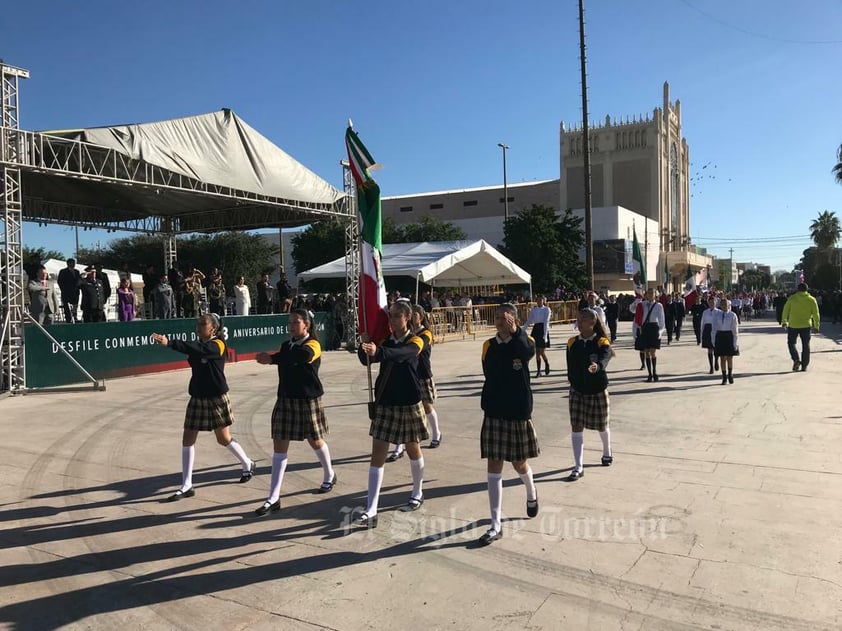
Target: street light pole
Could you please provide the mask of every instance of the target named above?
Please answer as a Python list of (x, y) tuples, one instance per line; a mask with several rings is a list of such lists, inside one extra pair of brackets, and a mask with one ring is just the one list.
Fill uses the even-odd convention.
[(506, 152), (509, 146), (503, 143), (498, 143), (498, 147), (502, 148), (503, 164), (504, 194), (504, 220), (508, 222), (509, 216), (508, 200), (507, 183), (507, 169)]

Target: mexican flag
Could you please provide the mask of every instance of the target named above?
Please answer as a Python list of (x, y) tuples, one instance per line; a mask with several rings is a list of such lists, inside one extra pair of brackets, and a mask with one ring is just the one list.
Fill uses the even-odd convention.
[(647, 284), (646, 271), (643, 258), (637, 237), (635, 228), (633, 227), (632, 269), (633, 275), (633, 280), (635, 284), (635, 293), (642, 296), (645, 291)]
[(692, 271), (690, 265), (688, 265), (686, 275), (687, 279), (684, 285), (684, 296), (685, 308), (688, 309), (696, 304), (698, 296), (696, 291), (697, 287), (695, 275)]
[(355, 183), (359, 225), (361, 239), (360, 252), (360, 273), (358, 306), (360, 333), (367, 333), (372, 341), (379, 342), (385, 339), (389, 333), (387, 296), (381, 267), (382, 249), (382, 221), (380, 195), (380, 190), (376, 182), (369, 174), (369, 169), (378, 167), (371, 155), (353, 130), (350, 119), (345, 138), (351, 172)]

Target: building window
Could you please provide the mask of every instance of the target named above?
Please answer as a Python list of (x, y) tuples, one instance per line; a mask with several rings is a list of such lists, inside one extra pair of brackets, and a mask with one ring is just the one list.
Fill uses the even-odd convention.
[(409, 212), (413, 211), (413, 207), (411, 206), (406, 206), (404, 207), (400, 207), (400, 212)]
[(432, 210), (443, 209), (443, 204), (441, 203), (437, 203), (435, 204), (430, 204), (429, 208)]
[[(508, 202), (510, 202), (510, 203), (514, 201), (514, 197), (510, 196), (508, 198)], [(499, 198), (499, 203), (504, 203), (505, 199), (502, 197)]]
[(463, 204), (464, 207), (475, 206), (479, 205), (477, 204), (479, 203), (475, 200), (471, 200), (467, 201), (464, 201)]

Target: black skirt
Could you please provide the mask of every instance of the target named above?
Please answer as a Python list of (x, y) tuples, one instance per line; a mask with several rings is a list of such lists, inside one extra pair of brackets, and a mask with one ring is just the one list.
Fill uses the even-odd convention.
[(734, 348), (734, 339), (732, 331), (719, 331), (716, 335), (714, 350), (715, 357), (720, 357), (739, 356), (739, 350)]
[(702, 348), (712, 349), (714, 348), (712, 338), (711, 336), (712, 332), (712, 326), (710, 323), (706, 323), (702, 331)]
[(641, 326), (639, 334), (635, 344), (635, 350), (641, 350), (660, 349), (661, 346), (659, 325), (655, 322), (646, 322)]
[(545, 341), (545, 332), (543, 323), (537, 323), (533, 325), (531, 333), (531, 337), (533, 338), (536, 348), (545, 348), (549, 347), (549, 342), (548, 335)]

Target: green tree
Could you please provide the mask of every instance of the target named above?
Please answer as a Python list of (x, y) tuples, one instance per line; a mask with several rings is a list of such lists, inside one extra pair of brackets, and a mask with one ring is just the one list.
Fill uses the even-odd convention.
[(838, 266), (832, 263), (820, 263), (809, 278), (809, 284), (812, 289), (823, 290), (834, 290), (839, 288), (840, 282), (840, 270)]
[(585, 288), (586, 278), (584, 266), (579, 257), (579, 252), (584, 244), (580, 218), (574, 216), (569, 208), (559, 217), (553, 208), (541, 205), (534, 205), (506, 221), (504, 227), (504, 243), (500, 248), (503, 253), (521, 267), (532, 274), (533, 292), (548, 293), (560, 286), (568, 290), (580, 290)]
[(398, 240), (389, 242), (404, 243), (410, 243), (430, 241), (447, 241), (464, 240), (468, 237), (462, 228), (450, 223), (441, 220), (431, 215), (426, 215), (417, 222), (409, 224), (403, 226)]
[(813, 246), (804, 250), (800, 262), (795, 267), (795, 269), (803, 271), (805, 278), (811, 279), (819, 263), (818, 256), (818, 248)]
[(23, 246), (22, 250), (23, 262), (23, 268), (29, 278), (38, 278), (36, 273), (41, 266), (49, 259), (54, 259), (65, 260), (63, 253), (55, 250), (48, 250), (43, 247), (33, 248)]
[(842, 185), (842, 145), (841, 143), (837, 151), (837, 164), (833, 167), (832, 171), (835, 175), (836, 182)]
[(756, 270), (744, 270), (740, 280), (741, 284), (744, 288), (752, 290), (765, 289), (770, 287), (771, 281), (770, 275)]
[(839, 219), (834, 212), (824, 211), (810, 224), (810, 236), (817, 247), (822, 251), (826, 251), (835, 246), (839, 239), (842, 232)]

